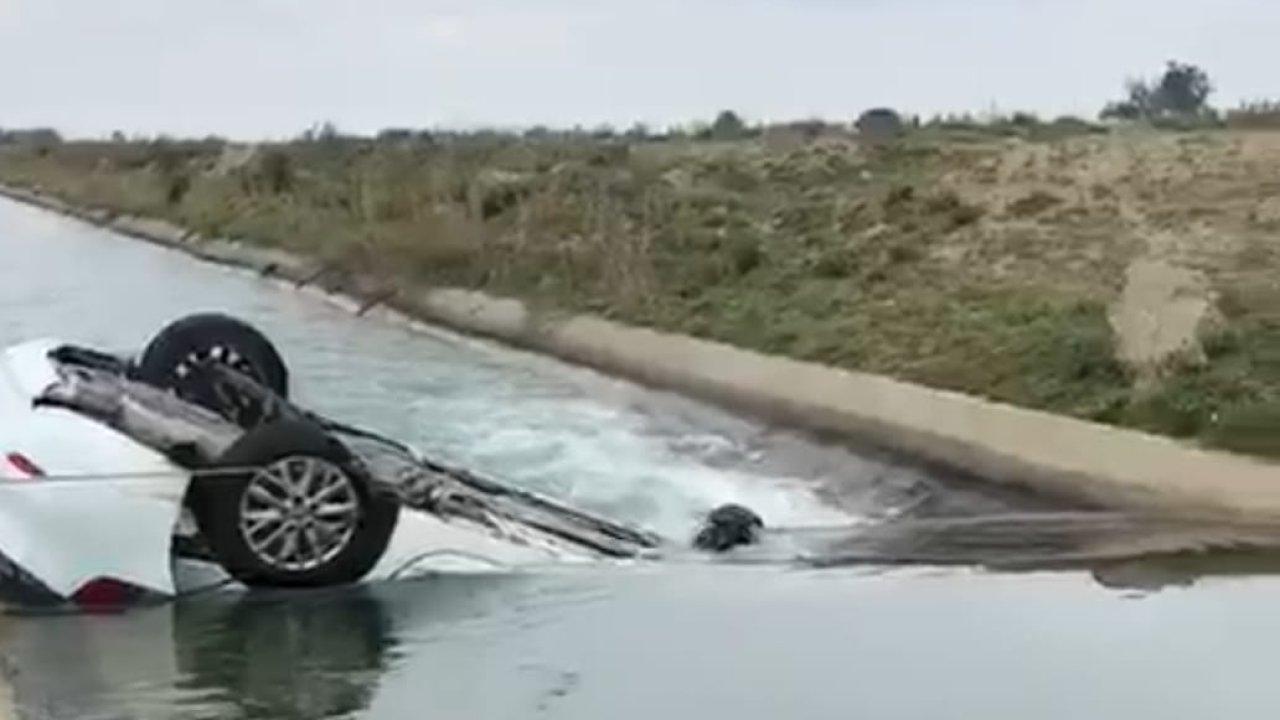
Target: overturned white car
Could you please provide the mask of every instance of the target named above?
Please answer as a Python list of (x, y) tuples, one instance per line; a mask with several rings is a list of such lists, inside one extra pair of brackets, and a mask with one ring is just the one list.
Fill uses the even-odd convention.
[[(88, 603), (110, 601), (145, 593), (175, 594), (210, 577), (181, 568), (204, 565), (248, 586), (313, 587), (353, 582), (371, 574), (390, 577), (416, 564), (448, 557), (504, 566), (553, 561), (640, 557), (657, 551), (662, 543), (659, 537), (421, 457), (407, 446), (299, 408), (288, 400), (288, 372), (278, 352), (261, 333), (239, 320), (216, 313), (188, 316), (164, 328), (136, 358), (49, 341), (36, 341), (8, 348), (0, 359), (0, 574), (5, 591)], [(697, 542), (712, 551), (749, 541), (761, 522), (740, 507), (719, 510)]]

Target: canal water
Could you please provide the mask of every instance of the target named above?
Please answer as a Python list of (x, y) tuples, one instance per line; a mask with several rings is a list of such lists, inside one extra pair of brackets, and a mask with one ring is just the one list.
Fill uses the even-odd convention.
[[(436, 577), (310, 593), (217, 593), (110, 615), (40, 614), (12, 607), (0, 619), (0, 707), (22, 718), (423, 718), (554, 718), (1143, 717), (1259, 717), (1280, 700), (1261, 659), (1280, 634), (1280, 619), (1268, 611), (1280, 594), (1265, 557), (1239, 567), (1193, 560), (1164, 565), (1126, 563), (1056, 572), (995, 572), (962, 567), (875, 568), (855, 565), (821, 570), (774, 564), (728, 565), (691, 561), (639, 569), (581, 568), (512, 575)], [(378, 429), (452, 462), (684, 540), (707, 510), (724, 502), (746, 503), (776, 527), (841, 527), (891, 518), (986, 514), (1040, 508), (1040, 502), (738, 418), (696, 402), (378, 313), (359, 319), (339, 304), (8, 201), (0, 209), (0, 344), (49, 335), (106, 348), (136, 349), (160, 326), (189, 311), (217, 310), (242, 316), (268, 332), (290, 363), (297, 399), (330, 415)]]

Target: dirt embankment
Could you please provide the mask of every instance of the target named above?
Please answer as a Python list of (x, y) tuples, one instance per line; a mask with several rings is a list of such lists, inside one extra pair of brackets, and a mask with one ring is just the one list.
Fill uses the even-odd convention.
[(838, 136), (778, 148), (764, 141), (607, 143), (472, 138), (439, 143), (339, 141), (249, 147), (202, 143), (80, 143), (36, 151), (0, 151), (0, 181), (44, 188), (77, 204), (171, 219), (208, 237), (237, 237), (298, 252), (366, 275), (480, 289), (522, 298), (538, 308), (581, 311), (828, 365), (863, 370), (1030, 407), (1258, 452), (1280, 455), (1280, 274), (1280, 133), (1189, 133), (1116, 132), (1043, 141), (959, 138), (925, 132), (876, 150)]

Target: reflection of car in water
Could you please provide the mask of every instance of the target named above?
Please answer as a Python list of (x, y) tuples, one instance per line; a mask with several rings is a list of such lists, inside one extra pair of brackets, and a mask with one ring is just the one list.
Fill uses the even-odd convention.
[(156, 718), (190, 717), (300, 719), (346, 717), (369, 706), (382, 678), (398, 658), (395, 639), (428, 626), (451, 623), (484, 613), (486, 607), (500, 605), (507, 593), (518, 592), (526, 580), (507, 576), (456, 576), (439, 581), (350, 586), (313, 591), (269, 590), (250, 594), (219, 592), (113, 615), (65, 613), (0, 618), (0, 717), (70, 720), (87, 717)]
[[(184, 590), (171, 567), (170, 547), (187, 560), (209, 560), (242, 584), (269, 587), (319, 587), (353, 582), (382, 567), (383, 576), (444, 559), (508, 567), (538, 563), (639, 557), (653, 554), (663, 543), (654, 535), (425, 458), (402, 444), (299, 408), (288, 400), (288, 371), (278, 352), (260, 332), (235, 318), (205, 313), (184, 318), (163, 329), (135, 359), (45, 340), (15, 346), (0, 356), (0, 480), (0, 571), (50, 596), (89, 602), (120, 600), (143, 590), (170, 594)], [(740, 511), (714, 517), (698, 544), (716, 551), (752, 540), (760, 523), (752, 513)]]
[(299, 599), (296, 594), (269, 596), (247, 595), (234, 602), (183, 602), (174, 604), (173, 638), (178, 670), (184, 678), (184, 685), (202, 698), (201, 704), (218, 705), (224, 717), (273, 718), (312, 718), (341, 717), (367, 707), (381, 675), (387, 668), (392, 642), (391, 622), (381, 602), (360, 588), (345, 588)]

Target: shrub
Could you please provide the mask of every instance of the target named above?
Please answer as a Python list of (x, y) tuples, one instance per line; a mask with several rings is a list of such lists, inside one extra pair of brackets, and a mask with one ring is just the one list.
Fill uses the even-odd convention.
[(1125, 83), (1126, 97), (1122, 100), (1108, 103), (1100, 113), (1100, 119), (1119, 119), (1128, 120), (1174, 116), (1188, 117), (1209, 114), (1211, 110), (1207, 102), (1214, 89), (1207, 73), (1202, 69), (1192, 64), (1169, 61), (1163, 74), (1157, 79), (1150, 82), (1139, 79), (1130, 79)]
[(165, 194), (166, 198), (166, 203), (171, 206), (179, 204), (190, 190), (191, 184), (191, 180), (189, 175), (185, 173), (177, 173), (169, 176), (166, 181), (167, 186)]
[(1207, 437), (1212, 445), (1234, 451), (1275, 457), (1280, 455), (1280, 402), (1255, 402), (1228, 407), (1220, 412)]
[(279, 149), (272, 149), (264, 153), (260, 161), (259, 170), (262, 178), (268, 190), (274, 194), (280, 194), (288, 192), (294, 187), (294, 173), (291, 159), (287, 153)]
[(873, 108), (863, 113), (854, 124), (862, 137), (874, 143), (885, 142), (895, 139), (903, 134), (905, 126), (899, 114), (894, 110), (887, 108)]
[(734, 268), (739, 275), (744, 275), (759, 266), (763, 259), (763, 254), (758, 243), (753, 238), (739, 237), (730, 244), (730, 251)]
[(716, 118), (709, 129), (710, 138), (718, 140), (732, 140), (744, 138), (748, 133), (747, 127), (744, 121), (732, 110), (723, 110)]

